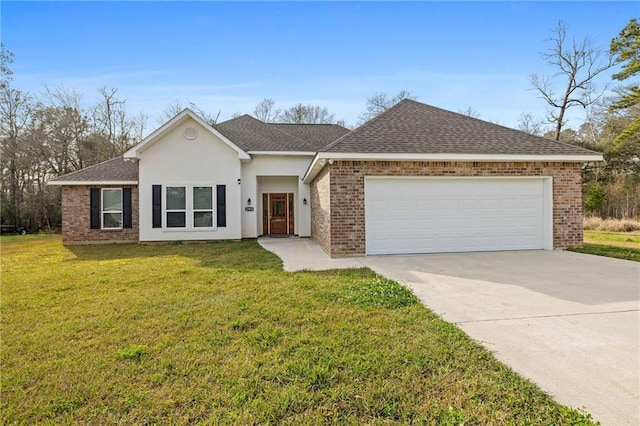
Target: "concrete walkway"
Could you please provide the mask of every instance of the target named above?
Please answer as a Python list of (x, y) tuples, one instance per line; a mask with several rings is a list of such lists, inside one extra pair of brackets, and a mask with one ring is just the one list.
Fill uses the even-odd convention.
[(347, 268), (366, 266), (380, 274), (403, 283), (412, 289), (424, 304), (448, 321), (456, 324), (473, 338), (495, 353), (496, 357), (522, 375), (532, 380), (562, 404), (585, 410), (604, 425), (640, 425), (640, 263), (560, 251), (536, 251), (363, 257), (343, 259), (332, 259), (310, 239), (284, 239), (259, 239), (262, 246), (282, 257), (286, 270)]

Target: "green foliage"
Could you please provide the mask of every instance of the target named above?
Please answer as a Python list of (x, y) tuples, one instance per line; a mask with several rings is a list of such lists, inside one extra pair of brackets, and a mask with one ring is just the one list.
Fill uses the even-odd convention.
[(77, 398), (72, 399), (59, 399), (51, 404), (51, 413), (55, 416), (66, 413), (70, 413), (78, 408), (82, 405), (82, 400)]
[[(612, 40), (610, 48), (611, 54), (616, 56), (616, 62), (622, 64), (622, 70), (612, 76), (613, 79), (622, 81), (632, 77), (637, 76), (640, 71), (640, 25), (636, 18), (632, 18), (615, 39)], [(629, 149), (634, 150), (637, 156), (640, 151), (640, 117), (636, 116), (633, 120), (615, 139), (616, 150)], [(613, 110), (622, 110), (631, 108), (640, 105), (640, 86), (635, 82), (628, 87), (621, 89), (621, 94), (617, 100), (609, 107)], [(625, 145), (632, 145), (630, 148)]]
[(2, 274), (0, 307), (3, 313), (0, 402), (0, 416), (5, 424), (461, 424), (577, 424), (567, 419), (583, 417), (579, 412), (561, 407), (535, 385), (514, 373), (453, 325), (445, 322), (417, 302), (407, 289), (366, 269), (291, 273), (283, 272), (280, 260), (253, 241), (206, 244), (111, 245), (62, 247), (58, 236), (1, 237)]
[(636, 18), (632, 18), (616, 38), (612, 40), (610, 47), (611, 54), (616, 55), (616, 62), (623, 63), (623, 69), (611, 77), (617, 80), (624, 80), (637, 74), (640, 70), (640, 25)]
[(336, 299), (364, 308), (374, 308), (396, 309), (414, 305), (418, 303), (418, 299), (410, 290), (394, 281), (385, 278), (377, 275), (373, 280), (369, 280), (341, 288), (336, 295)]
[(132, 344), (128, 346), (117, 351), (117, 358), (120, 359), (138, 361), (147, 353), (147, 348), (143, 345)]
[(592, 213), (600, 208), (605, 199), (605, 194), (603, 189), (599, 182), (595, 182), (590, 185), (584, 197), (584, 207), (586, 211)]

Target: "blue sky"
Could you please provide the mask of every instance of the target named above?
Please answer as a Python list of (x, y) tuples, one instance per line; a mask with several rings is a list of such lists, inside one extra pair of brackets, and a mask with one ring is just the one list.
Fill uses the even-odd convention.
[[(85, 103), (93, 102), (99, 87), (116, 87), (131, 113), (142, 111), (149, 115), (152, 128), (163, 111), (172, 101), (193, 102), (226, 120), (236, 113), (252, 113), (256, 104), (265, 97), (274, 98), (277, 107), (286, 108), (298, 102), (322, 105), (350, 124), (356, 124), (368, 97), (378, 91), (393, 94), (402, 89), (410, 90), (420, 101), (454, 111), (474, 108), (481, 118), (514, 127), (520, 114), (526, 111), (542, 118), (546, 106), (529, 87), (528, 75), (550, 71), (539, 56), (552, 29), (560, 18), (569, 24), (571, 32), (580, 37), (588, 35), (604, 50), (630, 19), (640, 15), (639, 2), (304, 2), (1, 2), (1, 36), (6, 48), (15, 54), (13, 87), (36, 93), (46, 85), (71, 87), (84, 94)], [(601, 86), (610, 83), (610, 72), (600, 80)], [(572, 124), (580, 117), (574, 114)]]

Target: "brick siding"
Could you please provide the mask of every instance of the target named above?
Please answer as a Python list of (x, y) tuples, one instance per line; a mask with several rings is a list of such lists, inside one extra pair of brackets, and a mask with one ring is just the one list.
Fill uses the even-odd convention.
[(576, 246), (582, 244), (583, 230), (581, 171), (581, 163), (533, 162), (437, 162), (411, 161), (336, 161), (331, 165), (327, 165), (312, 183), (312, 205), (324, 205), (328, 206), (323, 212), (312, 214), (312, 236), (331, 256), (349, 256), (364, 255), (366, 250), (365, 239), (364, 186), (365, 176), (413, 176), (488, 177), (507, 176), (511, 177), (534, 176), (549, 176), (553, 178), (553, 244), (555, 249)]
[[(127, 242), (137, 242), (139, 238), (139, 213), (138, 190), (137, 186), (99, 186), (62, 186), (62, 236), (63, 244), (102, 243)], [(95, 187), (106, 188), (110, 187), (117, 188), (131, 188), (132, 200), (132, 228), (113, 230), (90, 229), (90, 189)]]

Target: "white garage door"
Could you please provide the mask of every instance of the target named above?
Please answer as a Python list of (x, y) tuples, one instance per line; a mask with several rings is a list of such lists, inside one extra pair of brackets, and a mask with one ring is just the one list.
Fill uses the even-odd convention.
[(365, 217), (367, 254), (396, 254), (539, 249), (552, 249), (551, 224), (551, 178), (390, 178), (368, 177), (365, 181)]

